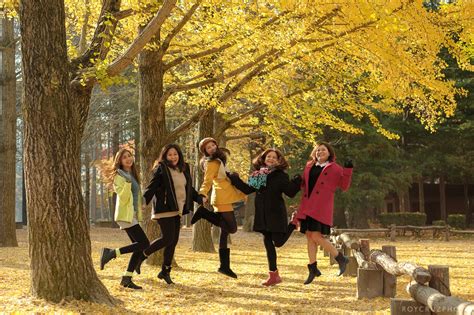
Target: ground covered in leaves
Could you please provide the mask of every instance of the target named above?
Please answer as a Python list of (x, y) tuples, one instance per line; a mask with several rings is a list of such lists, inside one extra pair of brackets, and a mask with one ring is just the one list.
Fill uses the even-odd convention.
[[(25, 312), (148, 313), (153, 312), (166, 313), (228, 313), (232, 312), (253, 313), (261, 312), (284, 313), (323, 313), (327, 314), (358, 313), (390, 313), (390, 298), (383, 298), (356, 300), (356, 278), (336, 277), (336, 266), (329, 266), (329, 259), (318, 251), (318, 262), (322, 275), (310, 285), (302, 285), (307, 275), (306, 243), (302, 235), (296, 232), (285, 246), (277, 250), (280, 273), (284, 282), (274, 287), (264, 287), (260, 284), (267, 276), (267, 265), (263, 242), (259, 234), (239, 231), (232, 237), (231, 266), (238, 275), (238, 279), (232, 279), (218, 273), (218, 253), (197, 253), (191, 251), (191, 229), (183, 228), (176, 254), (176, 261), (179, 266), (173, 269), (172, 277), (176, 284), (169, 286), (156, 277), (160, 267), (146, 265), (142, 266), (142, 274), (134, 277), (136, 283), (143, 286), (143, 290), (135, 291), (123, 288), (118, 284), (128, 261), (128, 256), (122, 256), (110, 262), (102, 272), (98, 267), (100, 247), (118, 247), (129, 243), (125, 233), (117, 229), (93, 228), (91, 232), (93, 259), (99, 277), (119, 303), (115, 308), (81, 301), (54, 304), (32, 297), (29, 292), (30, 280), (26, 230), (18, 230), (19, 248), (0, 248), (0, 313)], [(400, 237), (395, 244), (382, 239), (371, 240), (371, 248), (379, 248), (383, 245), (396, 245), (398, 260), (413, 262), (425, 267), (430, 264), (449, 265), (452, 294), (474, 302), (474, 238), (456, 239), (448, 242), (426, 238), (419, 240)], [(408, 297), (405, 289), (410, 277), (398, 277), (397, 297)]]

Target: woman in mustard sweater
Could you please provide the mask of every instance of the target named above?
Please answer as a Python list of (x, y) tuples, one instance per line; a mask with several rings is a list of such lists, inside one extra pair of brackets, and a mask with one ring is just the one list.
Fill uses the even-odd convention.
[(227, 243), (228, 235), (237, 232), (237, 225), (234, 213), (233, 204), (244, 199), (245, 195), (234, 187), (226, 174), (226, 166), (227, 158), (224, 152), (219, 148), (216, 140), (212, 138), (203, 138), (199, 144), (199, 149), (204, 156), (201, 160), (201, 165), (205, 173), (203, 182), (199, 191), (205, 202), (209, 192), (212, 186), (213, 190), (211, 196), (211, 204), (218, 213), (212, 212), (203, 207), (198, 208), (191, 221), (192, 224), (196, 223), (199, 219), (203, 218), (215, 225), (221, 228), (219, 247), (220, 266), (218, 272), (237, 279), (237, 275), (230, 269), (230, 250)]
[(142, 215), (141, 211), (142, 203), (142, 194), (140, 188), (139, 178), (132, 153), (127, 149), (122, 149), (118, 151), (112, 164), (105, 162), (100, 163), (99, 167), (103, 181), (115, 192), (117, 196), (114, 219), (122, 230), (126, 232), (132, 242), (132, 244), (116, 249), (104, 248), (102, 249), (100, 261), (100, 270), (103, 270), (106, 263), (122, 254), (132, 253), (127, 269), (121, 280), (122, 286), (134, 289), (141, 289), (142, 287), (138, 286), (132, 282), (133, 271), (136, 269), (143, 251), (150, 245), (149, 241), (145, 233), (139, 224), (142, 220)]

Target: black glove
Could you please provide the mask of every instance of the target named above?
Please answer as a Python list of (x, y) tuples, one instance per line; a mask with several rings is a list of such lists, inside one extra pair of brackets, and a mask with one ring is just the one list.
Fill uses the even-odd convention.
[(301, 185), (302, 179), (301, 175), (299, 174), (297, 174), (293, 176), (292, 181), (298, 185)]
[(344, 168), (353, 168), (353, 164), (351, 159), (347, 160), (344, 164)]

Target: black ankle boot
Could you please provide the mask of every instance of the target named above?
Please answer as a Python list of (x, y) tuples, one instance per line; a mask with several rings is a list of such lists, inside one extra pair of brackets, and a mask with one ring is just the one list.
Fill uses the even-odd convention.
[(348, 257), (344, 256), (340, 251), (339, 253), (335, 258), (339, 266), (339, 272), (338, 276), (340, 276), (345, 272), (347, 264), (349, 263), (349, 261)]
[(108, 263), (111, 259), (115, 259), (116, 257), (116, 253), (114, 249), (104, 248), (103, 248), (101, 252), (100, 265), (100, 270), (103, 270), (106, 263)]
[(135, 270), (137, 274), (141, 274), (141, 266), (144, 260), (146, 260), (148, 258), (142, 251), (141, 255), (138, 260), (136, 265)]
[(237, 276), (230, 268), (230, 251), (229, 247), (224, 249), (219, 249), (220, 267), (218, 268), (218, 272), (233, 278), (237, 278)]
[(123, 276), (121, 281), (120, 285), (127, 288), (136, 289), (142, 289), (142, 287), (138, 286), (137, 285), (133, 283), (132, 278), (131, 276)]
[(306, 285), (309, 284), (313, 281), (315, 277), (317, 277), (321, 276), (321, 272), (320, 271), (317, 267), (317, 262), (313, 262), (315, 263), (309, 264), (307, 265), (309, 272), (307, 280), (303, 283)]
[(174, 284), (170, 276), (170, 272), (172, 267), (170, 266), (162, 266), (162, 270), (160, 272), (157, 277), (160, 279), (164, 279), (167, 284)]

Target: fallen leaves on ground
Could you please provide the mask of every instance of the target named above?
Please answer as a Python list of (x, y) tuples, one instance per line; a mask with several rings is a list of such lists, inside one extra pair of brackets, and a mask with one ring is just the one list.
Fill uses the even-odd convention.
[[(390, 313), (390, 298), (381, 298), (356, 300), (356, 277), (336, 277), (337, 267), (329, 265), (329, 257), (324, 257), (322, 251), (318, 251), (318, 266), (323, 274), (310, 285), (303, 284), (307, 276), (306, 239), (296, 231), (284, 247), (277, 249), (279, 269), (283, 282), (275, 287), (265, 287), (260, 284), (267, 278), (268, 267), (261, 234), (241, 232), (232, 235), (231, 256), (231, 267), (238, 275), (238, 279), (229, 278), (217, 272), (219, 262), (218, 253), (200, 253), (191, 251), (192, 233), (191, 228), (183, 228), (175, 256), (178, 267), (173, 268), (171, 275), (175, 285), (169, 285), (156, 277), (161, 267), (143, 264), (141, 275), (135, 275), (133, 279), (143, 290), (123, 289), (119, 284), (130, 255), (123, 255), (107, 264), (103, 271), (99, 270), (99, 254), (102, 247), (118, 247), (130, 244), (126, 234), (118, 229), (92, 228), (91, 233), (93, 260), (99, 277), (113, 296), (119, 300), (119, 304), (114, 308), (103, 305), (81, 301), (66, 302), (55, 304), (30, 296), (30, 274), (26, 230), (17, 230), (19, 248), (0, 248), (0, 312), (15, 312), (108, 313), (235, 313), (319, 313), (332, 314), (355, 313)], [(474, 239), (459, 239), (446, 242), (440, 240), (399, 238), (395, 244), (383, 239), (371, 240), (371, 249), (379, 248), (383, 245), (396, 245), (398, 261), (409, 261), (425, 267), (429, 265), (449, 265), (451, 294), (474, 302)], [(410, 298), (405, 289), (410, 277), (402, 276), (397, 279), (397, 297)]]

